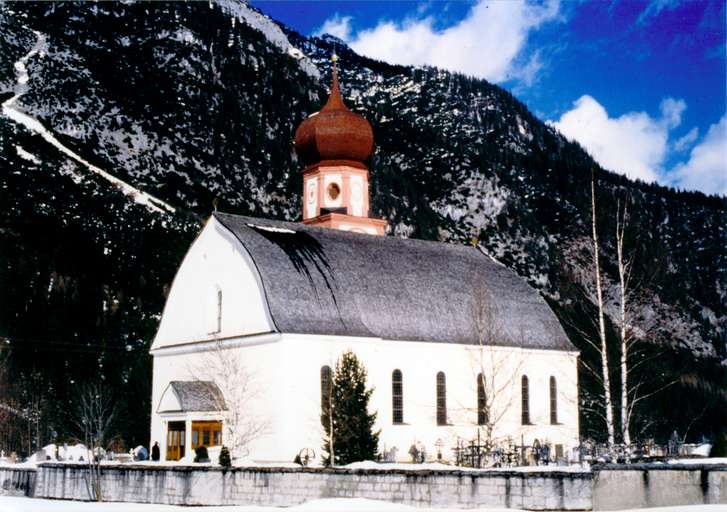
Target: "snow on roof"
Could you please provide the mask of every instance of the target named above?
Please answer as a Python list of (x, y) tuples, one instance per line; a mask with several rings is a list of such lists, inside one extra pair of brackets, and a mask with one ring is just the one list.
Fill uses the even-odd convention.
[(214, 217), (235, 236), (249, 253), (260, 274), (271, 315), (278, 331), (291, 333), (339, 335), (428, 342), (478, 344), (482, 330), (477, 328), (473, 312), (482, 301), (482, 289), (487, 289), (487, 298), (503, 334), (487, 344), (528, 348), (575, 351), (551, 309), (539, 294), (511, 270), (494, 262), (470, 246), (353, 233), (286, 222), (215, 213)]

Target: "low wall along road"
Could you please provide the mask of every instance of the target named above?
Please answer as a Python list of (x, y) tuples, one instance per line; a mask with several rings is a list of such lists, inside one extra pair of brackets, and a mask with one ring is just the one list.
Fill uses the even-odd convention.
[[(105, 501), (188, 505), (248, 505), (291, 506), (315, 499), (347, 497), (367, 498), (422, 507), (453, 508), (501, 507), (534, 510), (610, 510), (654, 506), (698, 504), (727, 504), (727, 465), (678, 465), (660, 464), (621, 466), (596, 466), (591, 470), (525, 468), (512, 470), (444, 470), (277, 468), (234, 468), (226, 471), (217, 466), (148, 464), (103, 465), (102, 482)], [(0, 465), (0, 494), (32, 496), (42, 498), (88, 500), (87, 469), (82, 463), (41, 463), (35, 468), (16, 468)]]

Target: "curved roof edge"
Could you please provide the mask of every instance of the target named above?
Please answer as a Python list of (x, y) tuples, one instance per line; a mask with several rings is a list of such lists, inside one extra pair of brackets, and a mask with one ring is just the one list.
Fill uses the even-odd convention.
[(550, 307), (539, 293), (513, 272), (470, 246), (354, 233), (287, 222), (220, 213), (213, 216), (238, 239), (254, 262), (263, 285), (272, 319), (280, 332), (379, 338), (391, 340), (506, 346), (576, 352)]

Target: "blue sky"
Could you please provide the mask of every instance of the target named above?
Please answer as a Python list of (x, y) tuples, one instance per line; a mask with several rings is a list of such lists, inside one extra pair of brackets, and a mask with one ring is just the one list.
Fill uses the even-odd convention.
[(725, 0), (617, 0), (605, 1), (511, 0), (436, 1), (420, 2), (398, 1), (252, 1), (254, 5), (270, 16), (307, 35), (329, 32), (342, 38), (358, 53), (401, 64), (429, 64), (484, 78), (514, 92), (540, 118), (552, 123), (571, 139), (577, 140), (605, 167), (631, 177), (709, 193), (727, 194), (727, 134), (725, 70)]

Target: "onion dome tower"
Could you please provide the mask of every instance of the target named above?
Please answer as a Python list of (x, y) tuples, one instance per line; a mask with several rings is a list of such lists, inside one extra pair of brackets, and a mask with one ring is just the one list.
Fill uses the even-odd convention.
[(333, 74), (331, 92), (327, 102), (320, 111), (311, 115), (300, 124), (295, 135), (295, 151), (305, 165), (303, 176), (303, 223), (342, 230), (383, 235), (387, 224), (384, 219), (369, 218), (369, 173), (366, 162), (373, 152), (374, 142), (371, 126), (365, 118), (349, 110), (342, 99), (338, 82), (336, 62), (338, 57), (334, 53), (333, 58)]

